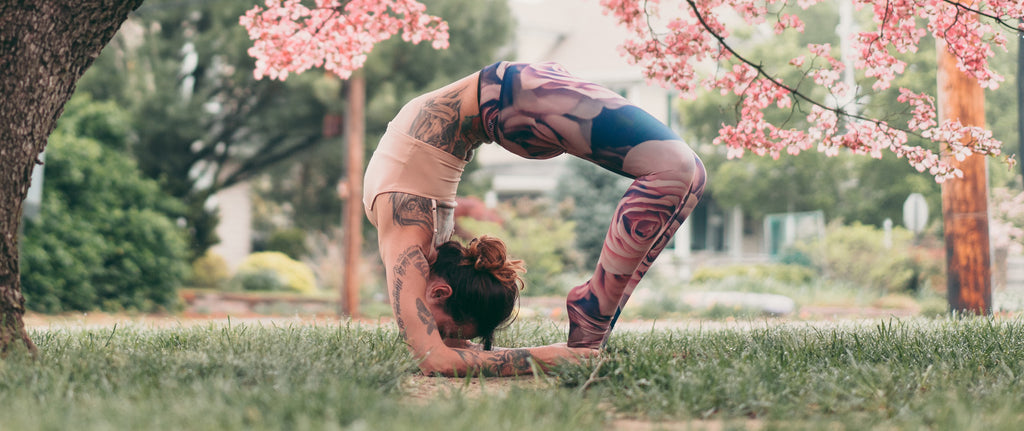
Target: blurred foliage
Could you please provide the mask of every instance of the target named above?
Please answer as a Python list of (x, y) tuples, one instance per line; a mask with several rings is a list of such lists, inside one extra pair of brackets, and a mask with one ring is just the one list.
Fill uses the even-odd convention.
[[(941, 208), (940, 187), (929, 174), (917, 172), (904, 160), (887, 153), (880, 159), (854, 155), (845, 150), (832, 159), (812, 149), (795, 156), (783, 154), (778, 160), (749, 154), (739, 159), (726, 160), (725, 148), (710, 145), (722, 123), (735, 124), (738, 113), (737, 96), (724, 96), (716, 92), (704, 92), (696, 100), (680, 102), (679, 113), (683, 137), (697, 148), (709, 170), (710, 178), (708, 192), (722, 207), (741, 206), (746, 213), (756, 219), (770, 213), (794, 211), (823, 210), (828, 218), (881, 226), (887, 217), (898, 223), (902, 218), (902, 203), (910, 193), (922, 193), (936, 216)], [(838, 17), (835, 3), (822, 3), (806, 10), (786, 11), (800, 16), (806, 25), (804, 33), (789, 33), (779, 36), (766, 36), (756, 27), (735, 37), (746, 40), (736, 44), (744, 56), (817, 100), (828, 101), (828, 95), (816, 93), (797, 69), (789, 65), (789, 60), (805, 52), (807, 43), (832, 43), (834, 57), (839, 58), (839, 36), (835, 33)], [(915, 53), (900, 54), (901, 59), (907, 62), (907, 71), (893, 82), (892, 88), (882, 91), (871, 90), (873, 79), (857, 76), (862, 96), (855, 102), (860, 113), (881, 118), (893, 124), (905, 126), (911, 111), (896, 101), (899, 86), (935, 96), (937, 64), (934, 39), (929, 36), (922, 38)], [(1005, 152), (1015, 155), (1017, 138), (1016, 110), (1005, 108), (1016, 104), (1015, 56), (999, 51), (991, 60), (993, 67), (1007, 79), (998, 90), (986, 92), (986, 121), (996, 138), (1006, 142)], [(806, 126), (806, 107), (794, 102), (794, 109), (774, 109), (766, 112), (767, 120), (798, 129)], [(992, 184), (999, 185), (1011, 181), (1013, 176), (1005, 167), (992, 163)], [(934, 145), (911, 135), (909, 143), (937, 150)], [(1009, 52), (1016, 53), (1017, 38), (1010, 38)], [(859, 22), (862, 28), (874, 28), (870, 22)], [(937, 216), (931, 220), (940, 225), (941, 218)]]
[(989, 210), (990, 214), (990, 235), (992, 239), (992, 248), (999, 249), (1018, 254), (1024, 252), (1024, 192), (1020, 192), (1003, 187), (992, 188)]
[(301, 260), (309, 254), (306, 244), (306, 234), (304, 230), (296, 228), (287, 228), (273, 231), (267, 239), (262, 251), (275, 251), (283, 253), (291, 258), (295, 260)]
[(315, 76), (300, 76), (285, 83), (274, 81), (256, 81), (251, 74), (253, 60), (245, 52), (252, 44), (237, 18), (254, 5), (250, 0), (223, 0), (215, 2), (184, 3), (173, 0), (150, 0), (134, 13), (79, 82), (77, 94), (87, 93), (97, 100), (109, 101), (127, 109), (132, 136), (130, 146), (144, 174), (159, 181), (163, 189), (187, 204), (186, 220), (194, 258), (218, 241), (214, 232), (218, 221), (216, 206), (208, 201), (217, 191), (248, 179), (272, 165), (319, 144), (325, 106), (314, 97)]
[(707, 266), (698, 268), (692, 276), (691, 283), (700, 284), (734, 278), (741, 278), (761, 281), (770, 280), (786, 284), (796, 285), (807, 284), (813, 281), (817, 275), (813, 269), (804, 266), (787, 264), (768, 264), (754, 265), (739, 264), (724, 266)]
[(830, 223), (824, 239), (796, 245), (793, 251), (807, 256), (814, 267), (827, 279), (846, 282), (885, 293), (906, 292), (915, 293), (924, 289), (941, 290), (945, 288), (945, 265), (944, 250), (934, 244), (920, 245), (911, 232), (899, 227), (893, 228), (888, 247), (885, 232), (873, 226), (856, 223), (849, 225)]
[(287, 290), (302, 293), (314, 293), (317, 289), (316, 279), (312, 270), (305, 264), (295, 260), (280, 252), (261, 252), (252, 254), (245, 259), (239, 267), (233, 281), (244, 290)]
[(196, 287), (207, 288), (221, 288), (231, 275), (226, 260), (220, 255), (208, 250), (205, 254), (192, 262), (192, 271), (191, 284)]
[[(199, 256), (216, 241), (217, 210), (210, 199), (218, 190), (265, 175), (254, 191), (279, 204), (264, 209), (286, 209), (286, 221), (256, 233), (266, 238), (276, 229), (294, 227), (325, 232), (338, 225), (342, 203), (336, 195), (336, 184), (346, 176), (343, 137), (346, 103), (345, 82), (317, 70), (290, 76), (286, 82), (253, 79), (251, 57), (245, 52), (252, 44), (237, 18), (255, 4), (250, 0), (227, 0), (183, 3), (175, 0), (150, 0), (136, 10), (78, 84), (78, 92), (126, 108), (129, 144), (144, 174), (160, 181), (161, 187), (187, 204), (186, 218), (193, 256)], [(401, 105), (412, 97), (467, 75), (498, 59), (499, 50), (511, 40), (512, 20), (505, 0), (426, 0), (428, 12), (444, 17), (450, 26), (451, 47), (438, 52), (427, 44), (413, 45), (396, 38), (377, 45), (362, 72), (367, 82), (367, 153), (371, 152), (385, 127)]]
[[(415, 97), (465, 77), (502, 58), (502, 49), (512, 41), (513, 20), (505, 0), (424, 0), (427, 12), (444, 18), (449, 25), (450, 45), (446, 50), (435, 50), (427, 44), (411, 44), (396, 37), (378, 44), (373, 50), (361, 72), (366, 80), (365, 126), (366, 130), (364, 162), (368, 160), (389, 123), (405, 103)], [(277, 203), (263, 208), (283, 211), (260, 216), (269, 219), (282, 219), (274, 214), (285, 214), (290, 223), (274, 223), (266, 233), (291, 226), (325, 232), (338, 225), (344, 202), (338, 199), (335, 185), (347, 177), (344, 152), (347, 147), (340, 135), (311, 150), (268, 170), (268, 180), (258, 184), (256, 191), (263, 199)], [(481, 195), (489, 189), (486, 178), (479, 179), (473, 174), (478, 164), (472, 160), (464, 172), (459, 195)], [(333, 103), (330, 113), (344, 116), (345, 83), (333, 78), (318, 78), (337, 82), (334, 87), (324, 84), (325, 93)], [(369, 223), (364, 223), (367, 244), (375, 244)]]
[(184, 233), (170, 217), (183, 211), (182, 203), (162, 192), (157, 182), (143, 177), (134, 161), (123, 153), (125, 134), (113, 120), (125, 115), (109, 103), (90, 104), (83, 98), (69, 104), (47, 146), (42, 209), (38, 220), (25, 219), (25, 234), (22, 244), (22, 284), (28, 308), (45, 312), (102, 310), (109, 311), (131, 310), (152, 311), (177, 308), (179, 304), (176, 290), (189, 275), (188, 250)]
[(273, 270), (267, 269), (251, 269), (253, 270), (240, 271), (235, 274), (231, 281), (230, 286), (241, 290), (262, 292), (287, 290), (285, 282), (280, 274)]
[(566, 201), (570, 204), (567, 219), (575, 223), (575, 248), (583, 259), (582, 265), (586, 268), (592, 268), (596, 266), (614, 212), (625, 191), (629, 187), (631, 180), (606, 170), (592, 163), (571, 157), (568, 161), (568, 172), (560, 177), (554, 193), (557, 201)]
[(565, 295), (572, 286), (569, 278), (579, 270), (580, 256), (573, 246), (574, 228), (575, 222), (567, 221), (565, 215), (560, 213), (565, 209), (555, 207), (548, 200), (523, 198), (511, 203), (504, 204), (497, 209), (506, 221), (502, 224), (465, 218), (459, 220), (460, 225), (476, 237), (486, 234), (501, 239), (506, 243), (510, 258), (524, 260), (527, 272), (524, 276), (526, 288), (523, 293), (530, 296)]

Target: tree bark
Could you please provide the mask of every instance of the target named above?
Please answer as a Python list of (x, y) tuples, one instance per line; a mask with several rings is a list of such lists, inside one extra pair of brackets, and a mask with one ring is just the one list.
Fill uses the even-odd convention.
[[(942, 185), (942, 205), (946, 248), (948, 300), (952, 311), (986, 315), (991, 313), (991, 253), (989, 237), (987, 200), (988, 196), (986, 157), (981, 155), (972, 155), (958, 162), (944, 148), (944, 158), (963, 171), (963, 177), (946, 180)], [(958, 120), (966, 126), (984, 126), (984, 94), (977, 81), (960, 71), (956, 65), (956, 58), (948, 52), (940, 38), (937, 45), (938, 57), (938, 112), (940, 121), (949, 120)]]
[(347, 167), (347, 180), (349, 196), (345, 208), (345, 272), (343, 284), (343, 294), (344, 314), (354, 318), (359, 316), (359, 292), (361, 284), (360, 269), (362, 242), (362, 221), (365, 217), (362, 202), (362, 191), (365, 127), (365, 77), (361, 70), (352, 75), (347, 84), (347, 103), (348, 109), (345, 129), (348, 148)]
[(92, 63), (130, 13), (141, 4), (143, 0), (0, 0), (0, 356), (4, 356), (19, 344), (34, 354), (37, 349), (28, 336), (23, 323), (24, 299), (21, 293), (18, 248), (18, 236), (23, 203), (29, 187), (32, 171), (80, 77)]

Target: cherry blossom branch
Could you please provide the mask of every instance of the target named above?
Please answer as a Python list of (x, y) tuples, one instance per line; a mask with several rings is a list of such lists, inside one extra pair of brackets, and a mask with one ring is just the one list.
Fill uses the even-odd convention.
[[(907, 134), (923, 138), (921, 134), (909, 128), (903, 128), (892, 126), (888, 121), (851, 113), (839, 107), (832, 107), (820, 102), (798, 90), (798, 86), (790, 86), (781, 80), (771, 75), (760, 62), (756, 64), (738, 52), (720, 35), (708, 25), (693, 0), (687, 0), (695, 16), (705, 30), (717, 40), (720, 46), (729, 52), (732, 57), (754, 68), (758, 76), (764, 77), (775, 86), (784, 90), (795, 97), (821, 109), (832, 112), (839, 117), (873, 124), (880, 129), (879, 132), (895, 140), (900, 133)], [(749, 81), (743, 90), (741, 97), (746, 97), (753, 81)], [(837, 95), (829, 88), (830, 95), (838, 99)], [(804, 73), (800, 82), (810, 74)]]
[(246, 29), (254, 44), (247, 52), (256, 59), (254, 74), (258, 80), (267, 75), (272, 79), (286, 79), (289, 73), (299, 73), (314, 67), (322, 67), (345, 79), (363, 65), (369, 53), (377, 43), (401, 32), (404, 41), (415, 43), (429, 39), (435, 49), (448, 48), (448, 25), (438, 17), (425, 14), (426, 6), (414, 0), (314, 0), (314, 7), (304, 6), (300, 0), (266, 0), (263, 6), (256, 6), (238, 20)]
[(992, 20), (1006, 28), (1014, 31), (1021, 35), (1024, 35), (1024, 23), (1017, 26), (1015, 26), (1002, 18), (1002, 16), (984, 12), (980, 8), (978, 9), (965, 5), (957, 1), (951, 0), (943, 0), (944, 2), (957, 8)]
[[(755, 69), (758, 75), (763, 77), (779, 88), (783, 89), (787, 92), (811, 104), (833, 112), (840, 116), (865, 121), (875, 122), (881, 126), (881, 120), (879, 120), (855, 114), (851, 114), (839, 108), (830, 107), (807, 96), (795, 88), (789, 86), (779, 79), (771, 75), (760, 63), (756, 64), (739, 53), (705, 22), (704, 18), (697, 8), (693, 0), (686, 0), (691, 7), (697, 19), (705, 30), (715, 38), (723, 48), (729, 52), (733, 57)], [(804, 77), (809, 76), (805, 72)]]
[[(683, 97), (693, 97), (697, 86), (739, 96), (737, 124), (722, 124), (714, 143), (727, 145), (729, 157), (739, 157), (746, 151), (777, 157), (784, 151), (793, 154), (815, 147), (831, 156), (843, 148), (880, 158), (884, 149), (907, 159), (916, 169), (929, 171), (938, 181), (963, 174), (929, 149), (906, 143), (912, 134), (945, 146), (956, 160), (971, 154), (1000, 155), (1000, 143), (981, 127), (965, 126), (955, 121), (938, 122), (933, 98), (901, 88), (898, 100), (910, 109), (906, 127), (896, 126), (886, 119), (897, 111), (873, 117), (847, 111), (841, 102), (856, 91), (838, 78), (847, 66), (831, 56), (829, 44), (808, 44), (813, 61), (804, 69), (805, 56), (794, 57), (789, 63), (804, 72), (797, 87), (769, 73), (764, 65), (749, 60), (728, 43), (729, 31), (719, 10), (729, 8), (752, 25), (764, 24), (769, 5), (783, 4), (775, 13), (774, 31), (778, 34), (788, 30), (803, 31), (803, 24), (796, 15), (784, 13), (786, 0), (766, 0), (760, 3), (748, 0), (688, 0), (682, 9), (684, 17), (669, 19), (664, 35), (655, 31), (651, 18), (656, 1), (638, 3), (625, 0), (600, 0), (605, 9), (635, 35), (622, 46), (626, 53), (645, 69), (648, 78), (676, 87)], [(915, 52), (922, 37), (929, 33), (946, 42), (949, 50), (956, 55), (958, 68), (977, 79), (982, 86), (995, 88), (1002, 79), (988, 67), (987, 58), (993, 54), (989, 44), (1004, 47), (1007, 40), (974, 15), (945, 3), (949, 0), (852, 0), (858, 8), (871, 8), (878, 29), (875, 33), (861, 32), (853, 37), (853, 67), (874, 80), (872, 88), (877, 91), (888, 89), (895, 76), (904, 72), (906, 65), (893, 54)], [(804, 113), (803, 103), (811, 105), (805, 130), (782, 128), (766, 120), (764, 111), (773, 105)], [(988, 0), (985, 4), (996, 12), (988, 14), (1013, 18), (1024, 16), (1024, 8), (1013, 0)], [(808, 77), (840, 103), (826, 104), (799, 90)], [(720, 65), (712, 76), (702, 79), (693, 64), (709, 59)], [(796, 0), (805, 9), (822, 0)], [(731, 69), (722, 70), (722, 63), (732, 63)], [(919, 28), (918, 21), (925, 22), (928, 28)], [(791, 122), (792, 114), (783, 123)]]

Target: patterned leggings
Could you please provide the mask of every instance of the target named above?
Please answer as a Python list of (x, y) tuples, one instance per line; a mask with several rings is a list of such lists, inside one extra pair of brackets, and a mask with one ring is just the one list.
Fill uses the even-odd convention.
[(619, 313), (640, 280), (700, 199), (706, 183), (706, 172), (699, 158), (670, 128), (609, 89), (572, 76), (559, 65), (552, 63), (531, 64), (499, 62), (480, 71), (480, 110), (489, 137), (508, 150), (527, 158), (546, 158), (567, 152), (634, 180), (619, 203), (609, 229), (593, 276), (585, 283), (572, 289), (566, 299), (570, 325), (568, 345), (572, 347), (598, 347), (603, 345)]
[[(664, 163), (678, 163), (675, 168), (651, 173), (637, 177), (618, 204), (592, 278), (583, 284), (572, 289), (567, 298), (567, 307), (570, 324), (569, 347), (594, 347), (603, 346), (623, 307), (642, 278), (700, 199), (706, 182), (705, 170), (699, 159), (694, 155), (692, 159), (668, 159)], [(664, 152), (651, 154), (664, 157)], [(641, 147), (633, 151), (644, 151)]]

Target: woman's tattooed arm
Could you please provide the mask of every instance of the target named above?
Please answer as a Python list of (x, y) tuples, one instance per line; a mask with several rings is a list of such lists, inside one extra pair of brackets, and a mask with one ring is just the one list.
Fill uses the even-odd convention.
[(467, 373), (474, 373), (478, 371), (487, 376), (519, 376), (532, 374), (534, 367), (533, 357), (528, 349), (509, 349), (498, 351), (477, 351), (461, 349), (453, 349), (468, 366)]
[[(392, 305), (398, 327), (403, 338), (408, 339), (407, 329), (402, 313), (401, 301), (405, 285), (408, 277), (414, 277), (425, 280), (429, 273), (429, 267), (425, 257), (418, 246), (410, 246), (399, 255), (392, 269), (393, 274), (392, 291)], [(427, 327), (428, 335), (436, 331), (436, 325), (431, 317), (428, 322), (423, 322)], [(420, 314), (419, 309), (423, 299), (417, 298), (417, 313)]]
[(412, 352), (421, 362), (420, 369), (426, 374), (466, 375), (474, 372), (497, 376), (528, 375), (558, 362), (576, 360), (587, 352), (577, 353), (563, 346), (549, 346), (491, 351), (483, 351), (449, 347), (444, 341), (435, 319), (426, 303), (426, 293), (430, 275), (428, 254), (433, 233), (434, 218), (430, 199), (402, 193), (389, 193), (386, 202), (391, 208), (380, 208), (392, 217), (380, 217), (382, 259), (387, 268), (389, 295), (398, 329)]

